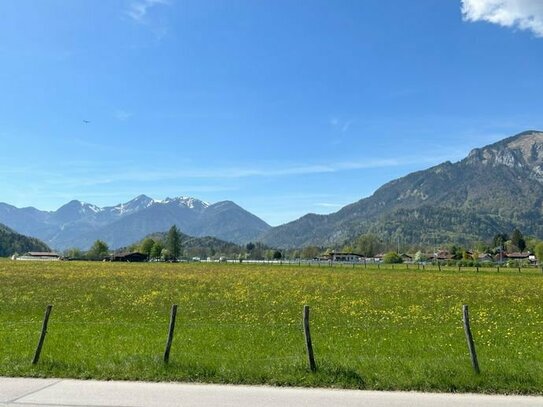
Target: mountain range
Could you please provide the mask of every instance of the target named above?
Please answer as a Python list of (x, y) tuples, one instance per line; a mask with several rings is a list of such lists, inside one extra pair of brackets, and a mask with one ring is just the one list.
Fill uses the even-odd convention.
[(344, 207), (337, 212), (328, 215), (308, 214), (294, 221), (272, 228), (262, 220), (229, 200), (211, 204), (189, 197), (168, 198), (160, 201), (141, 195), (126, 203), (104, 208), (74, 200), (55, 211), (41, 211), (32, 207), (20, 209), (0, 202), (0, 222), (20, 233), (38, 238), (57, 250), (76, 246), (87, 250), (96, 239), (105, 240), (113, 249), (126, 246), (152, 233), (167, 231), (175, 223), (183, 233), (196, 237), (209, 236), (240, 244), (258, 240), (271, 247), (286, 248), (309, 246), (337, 246), (351, 241), (361, 234), (372, 233), (385, 240), (419, 244), (452, 243), (468, 244), (477, 240), (487, 240), (499, 233), (507, 233), (518, 227), (526, 235), (543, 237), (543, 132), (530, 130), (490, 145), (472, 150), (466, 158), (455, 163), (448, 161), (425, 170), (415, 172), (387, 183), (370, 196)]
[(64, 205), (55, 211), (42, 211), (32, 207), (20, 209), (5, 203), (0, 203), (0, 221), (20, 233), (39, 238), (52, 247), (60, 250), (72, 247), (88, 249), (97, 238), (106, 241), (112, 249), (126, 246), (152, 233), (166, 231), (175, 223), (184, 233), (193, 236), (211, 236), (231, 242), (242, 243), (256, 239), (271, 227), (266, 223), (229, 200), (212, 204), (190, 197), (167, 198), (163, 200), (155, 200), (142, 194), (132, 200), (115, 206), (102, 208), (95, 205), (74, 200)]
[(412, 173), (383, 185), (371, 196), (344, 207), (337, 212), (327, 215), (308, 214), (295, 221), (274, 228), (265, 233), (261, 239), (265, 244), (277, 247), (299, 247), (308, 245), (327, 246), (349, 241), (364, 233), (372, 233), (384, 239), (399, 240), (409, 243), (433, 243), (448, 242), (467, 243), (490, 238), (498, 233), (509, 232), (518, 227), (525, 234), (543, 237), (543, 132), (530, 130), (482, 148), (473, 149), (467, 157), (456, 163), (446, 162), (425, 170)]

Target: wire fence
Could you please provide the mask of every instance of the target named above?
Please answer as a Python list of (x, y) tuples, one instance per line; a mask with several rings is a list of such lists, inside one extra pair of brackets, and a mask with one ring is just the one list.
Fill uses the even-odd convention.
[(247, 260), (228, 260), (224, 263), (232, 264), (253, 265), (288, 266), (299, 266), (319, 268), (329, 268), (377, 270), (406, 270), (429, 271), (484, 272), (494, 272), (543, 273), (543, 266), (535, 263), (529, 264), (520, 264), (517, 260), (507, 263), (483, 262), (477, 265), (468, 265), (464, 264), (460, 261), (438, 261), (416, 262), (411, 261), (400, 263), (385, 263), (381, 261), (372, 260), (366, 261), (351, 261), (309, 260)]
[[(462, 326), (460, 316), (457, 321), (443, 321), (439, 323), (428, 319), (425, 323), (400, 324), (389, 321), (366, 323), (335, 322), (314, 320), (309, 326), (309, 307), (306, 315), (296, 323), (274, 322), (247, 322), (190, 320), (182, 317), (177, 322), (177, 340), (190, 338), (193, 332), (205, 333), (210, 331), (215, 334), (206, 337), (208, 348), (204, 353), (189, 351), (187, 343), (181, 344), (177, 351), (177, 357), (187, 360), (214, 361), (229, 362), (243, 360), (255, 362), (272, 362), (287, 361), (303, 363), (307, 358), (310, 370), (316, 370), (315, 361), (311, 362), (312, 345), (310, 333), (311, 328), (323, 347), (317, 349), (330, 357), (354, 359), (344, 355), (333, 346), (334, 340), (341, 341), (344, 334), (365, 333), (365, 337), (374, 336), (372, 343), (377, 347), (370, 353), (353, 357), (357, 360), (371, 361), (378, 360), (402, 361), (414, 359), (470, 361), (467, 357), (458, 354), (464, 332), (469, 339), (471, 335), (469, 321)], [(142, 329), (147, 332), (143, 337), (154, 343), (160, 340), (167, 330), (170, 337), (174, 338), (175, 313), (171, 315), (169, 328), (166, 319), (154, 321), (100, 320), (75, 320), (51, 317), (46, 313), (43, 320), (36, 319), (21, 321), (0, 320), (0, 337), (9, 347), (9, 338), (18, 335), (39, 335), (39, 342), (34, 355), (34, 363), (38, 363), (47, 332), (51, 332), (63, 338), (65, 343), (89, 342), (99, 340), (114, 347), (122, 346), (123, 340), (137, 332), (136, 338), (141, 338), (142, 333), (137, 331)], [(527, 325), (511, 320), (498, 329), (494, 325), (493, 334), (498, 337), (502, 336), (505, 342), (505, 332), (518, 332)], [(250, 354), (251, 350), (245, 349), (240, 338), (251, 344), (261, 341), (258, 348), (273, 352), (265, 356)], [(476, 359), (476, 341), (469, 346), (470, 338), (467, 352), (472, 360)], [(543, 333), (543, 321), (533, 321), (532, 328)], [(487, 331), (488, 324), (474, 318), (481, 331)], [(452, 343), (435, 342), (436, 338), (447, 336)], [(231, 343), (222, 340), (225, 334), (234, 335)], [(482, 332), (479, 338), (481, 343), (488, 348), (490, 342), (483, 340)], [(543, 366), (543, 361), (533, 357), (531, 362)], [(402, 353), (395, 352), (394, 344), (402, 346)], [(236, 349), (234, 353), (224, 351), (230, 345)], [(375, 340), (376, 331), (382, 335), (379, 341)], [(193, 347), (202, 352), (202, 345)], [(117, 337), (110, 341), (108, 334)], [(273, 339), (282, 343), (269, 343)], [(289, 344), (286, 350), (281, 346)], [(9, 348), (0, 352), (10, 352)]]

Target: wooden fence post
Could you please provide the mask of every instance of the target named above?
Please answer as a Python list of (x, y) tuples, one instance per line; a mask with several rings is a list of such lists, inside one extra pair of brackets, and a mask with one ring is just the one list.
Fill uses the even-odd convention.
[(312, 372), (316, 372), (316, 365), (314, 357), (311, 337), (310, 333), (309, 318), (309, 306), (304, 304), (303, 313), (303, 323), (305, 340), (309, 367)]
[(168, 336), (164, 353), (163, 358), (164, 362), (167, 363), (169, 362), (169, 359), (171, 347), (173, 340), (175, 326), (177, 309), (177, 304), (173, 304), (171, 310), (168, 335)]
[(470, 326), (469, 318), (468, 305), (463, 304), (463, 324), (469, 351), (470, 355), (471, 361), (472, 366), (476, 374), (480, 374), (480, 370), (476, 353), (475, 345), (472, 334)]
[(41, 352), (45, 338), (47, 332), (48, 322), (52, 308), (52, 305), (47, 305), (42, 325), (41, 333), (39, 339), (38, 343), (32, 362), (32, 364), (37, 364), (39, 360)]

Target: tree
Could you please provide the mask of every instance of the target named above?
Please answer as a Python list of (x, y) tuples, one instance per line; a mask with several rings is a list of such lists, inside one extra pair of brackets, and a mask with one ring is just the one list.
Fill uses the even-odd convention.
[(543, 263), (543, 242), (539, 242), (539, 243), (535, 245), (535, 250), (534, 248), (535, 255), (537, 259), (539, 264), (542, 265)]
[(66, 249), (63, 254), (65, 258), (70, 259), (81, 259), (84, 257), (82, 251), (78, 248), (69, 248), (71, 249)]
[(394, 252), (388, 252), (384, 255), (383, 260), (383, 262), (387, 264), (402, 263), (403, 261), (401, 257), (398, 253)]
[(463, 254), (465, 251), (464, 249), (458, 246), (454, 245), (452, 245), (449, 250), (450, 254), (451, 254), (453, 259), (458, 260), (462, 259), (463, 258)]
[(151, 256), (151, 252), (153, 245), (154, 247), (155, 241), (151, 238), (145, 238), (142, 243), (140, 248), (141, 252), (145, 254), (149, 257)]
[(355, 247), (357, 252), (367, 257), (374, 257), (378, 252), (382, 250), (382, 243), (378, 237), (372, 234), (363, 234), (358, 237), (355, 243)]
[(98, 240), (96, 240), (93, 244), (90, 249), (87, 253), (87, 257), (90, 259), (95, 260), (102, 260), (106, 258), (109, 254), (109, 249), (108, 245), (104, 241)]
[(250, 242), (246, 244), (246, 249), (250, 254), (255, 248), (255, 244), (251, 242)]
[(524, 238), (526, 243), (526, 250), (531, 252), (532, 253), (536, 252), (535, 251), (535, 247), (540, 241), (540, 240), (534, 237), (530, 236), (531, 237), (526, 237)]
[(511, 241), (514, 246), (519, 249), (520, 252), (523, 252), (526, 247), (526, 242), (523, 237), (522, 233), (517, 229), (515, 229), (512, 233), (511, 237)]
[(155, 242), (152, 247), (150, 251), (150, 257), (154, 259), (157, 259), (161, 257), (163, 246), (160, 242)]
[(273, 253), (273, 259), (276, 260), (280, 260), (282, 257), (282, 255), (280, 251), (279, 250), (275, 250)]
[(304, 248), (303, 249), (301, 253), (301, 257), (305, 259), (312, 259), (318, 256), (320, 251), (318, 247), (314, 246), (308, 246)]
[(488, 244), (483, 241), (478, 241), (473, 244), (473, 249), (478, 251), (481, 253), (490, 253), (490, 249), (491, 249), (488, 245)]
[(169, 230), (167, 236), (166, 243), (166, 247), (169, 253), (169, 256), (175, 260), (177, 260), (180, 255), (181, 249), (181, 235), (176, 225), (173, 225)]
[(493, 247), (503, 249), (504, 243), (508, 240), (509, 240), (507, 235), (503, 233), (498, 233), (500, 234), (496, 234), (493, 239)]

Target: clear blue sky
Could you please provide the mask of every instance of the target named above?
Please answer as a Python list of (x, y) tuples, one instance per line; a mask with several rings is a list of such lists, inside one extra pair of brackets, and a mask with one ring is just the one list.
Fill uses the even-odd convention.
[(527, 129), (543, 129), (543, 2), (536, 0), (454, 0), (274, 1), (111, 0), (105, 1), (21, 0), (0, 2), (0, 202), (52, 210), (73, 198), (103, 206), (124, 202), (142, 193), (158, 199), (186, 195), (209, 201), (232, 200), (275, 226), (309, 212), (328, 213), (368, 195), (387, 181), (447, 160), (455, 161), (464, 157), (470, 150)]

